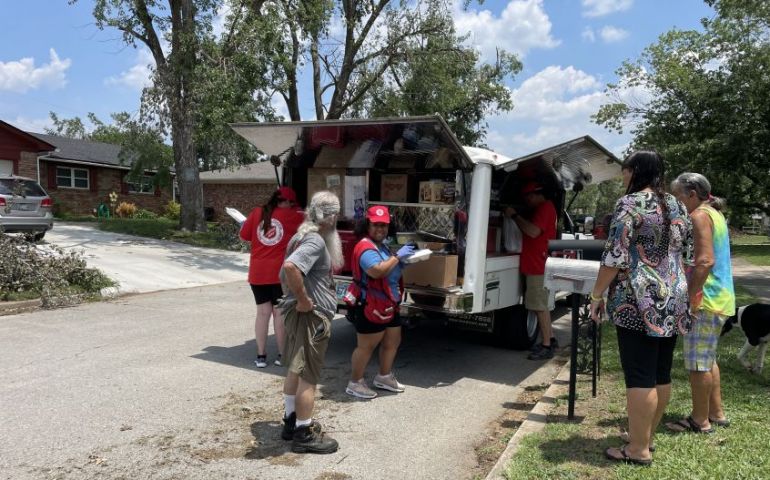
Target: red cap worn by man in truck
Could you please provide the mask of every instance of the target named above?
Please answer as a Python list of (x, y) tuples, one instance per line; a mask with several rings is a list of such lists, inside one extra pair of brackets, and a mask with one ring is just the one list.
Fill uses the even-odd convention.
[(539, 183), (535, 182), (530, 182), (526, 184), (525, 185), (521, 191), (521, 195), (526, 195), (530, 193), (539, 192), (543, 190), (543, 188)]
[(285, 186), (280, 186), (277, 190), (282, 200), (288, 201), (293, 203), (297, 203), (297, 198), (296, 193), (291, 187)]

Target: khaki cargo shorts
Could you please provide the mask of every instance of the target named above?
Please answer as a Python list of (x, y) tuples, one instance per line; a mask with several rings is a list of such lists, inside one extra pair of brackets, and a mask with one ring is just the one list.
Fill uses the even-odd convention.
[(331, 333), (331, 320), (315, 312), (298, 312), (292, 307), (284, 312), (284, 321), (286, 338), (284, 357), (288, 370), (294, 373), (307, 382), (315, 385), (319, 383), (326, 353)]
[(525, 306), (527, 310), (534, 311), (548, 311), (549, 291), (544, 286), (544, 275), (526, 275)]

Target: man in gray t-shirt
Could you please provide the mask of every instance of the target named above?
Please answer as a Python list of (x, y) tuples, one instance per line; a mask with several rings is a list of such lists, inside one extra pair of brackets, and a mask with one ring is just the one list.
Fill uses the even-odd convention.
[[(323, 237), (318, 233), (312, 232), (302, 236), (298, 234), (293, 237), (288, 244), (286, 261), (297, 267), (303, 276), (304, 287), (307, 295), (312, 301), (316, 312), (331, 319), (336, 311), (336, 293), (332, 276), (331, 258)], [(287, 286), (286, 269), (281, 269), (280, 277), (285, 296), (282, 305), (283, 310), (296, 306), (297, 301), (296, 294)]]
[(336, 310), (336, 296), (332, 276), (333, 269), (341, 267), (343, 262), (341, 243), (335, 226), (340, 209), (339, 199), (331, 192), (322, 191), (314, 194), (307, 208), (305, 220), (287, 246), (287, 253), (280, 275), (285, 296), (279, 307), (284, 311), (285, 335), (285, 357), (288, 370), (283, 389), (285, 408), (283, 422), (282, 439), (292, 440), (292, 451), (298, 453), (334, 453), (338, 448), (338, 442), (322, 433), (320, 425), (312, 421), (316, 385), (319, 381), (331, 332), (331, 321)]

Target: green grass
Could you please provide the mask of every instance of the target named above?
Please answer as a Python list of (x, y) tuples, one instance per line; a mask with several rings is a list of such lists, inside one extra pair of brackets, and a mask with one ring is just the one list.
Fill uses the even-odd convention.
[(173, 241), (201, 247), (224, 249), (232, 249), (233, 242), (238, 242), (233, 238), (232, 231), (228, 237), (216, 223), (208, 223), (208, 232), (187, 232), (178, 230), (178, 221), (162, 217), (155, 219), (131, 219), (113, 218), (99, 221), (99, 226), (101, 230), (112, 232)]
[(770, 266), (770, 238), (766, 235), (735, 235), (731, 237), (731, 251), (733, 255), (738, 256), (756, 265), (765, 266)]
[[(566, 421), (566, 401), (562, 402), (551, 414), (543, 432), (527, 436), (509, 465), (506, 474), (511, 479), (718, 479), (757, 479), (770, 478), (770, 456), (765, 453), (770, 446), (770, 423), (768, 419), (770, 399), (770, 368), (759, 375), (749, 373), (737, 362), (736, 355), (745, 339), (735, 330), (720, 340), (718, 355), (722, 377), (722, 394), (727, 415), (734, 423), (728, 428), (719, 428), (714, 435), (673, 434), (660, 427), (655, 439), (657, 449), (651, 469), (613, 463), (604, 459), (603, 452), (607, 447), (622, 445), (617, 434), (626, 427), (625, 390), (617, 352), (615, 328), (605, 323), (603, 332), (602, 371), (597, 398), (591, 398), (590, 377), (579, 375), (576, 411), (577, 422)], [(674, 392), (663, 421), (674, 421), (689, 414), (691, 403), (688, 375), (683, 365), (680, 340), (676, 351), (672, 373)], [(738, 288), (742, 301), (752, 301), (752, 297), (744, 289)]]

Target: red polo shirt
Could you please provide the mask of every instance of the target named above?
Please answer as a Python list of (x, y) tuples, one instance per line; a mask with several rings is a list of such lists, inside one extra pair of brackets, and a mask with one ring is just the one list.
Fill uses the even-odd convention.
[(556, 210), (551, 200), (547, 200), (538, 206), (531, 218), (530, 222), (539, 227), (541, 231), (540, 235), (534, 238), (523, 233), (522, 250), (520, 260), (520, 272), (526, 275), (543, 275), (545, 270), (545, 264), (548, 253), (548, 241), (556, 237), (556, 229), (557, 217)]
[(240, 230), (240, 238), (251, 243), (251, 252), (248, 279), (249, 283), (256, 285), (279, 284), (279, 272), (283, 263), (288, 242), (296, 232), (304, 217), (302, 210), (295, 208), (276, 208), (273, 212), (271, 220), (271, 226), (266, 233), (262, 227), (262, 208), (257, 207), (249, 215)]

